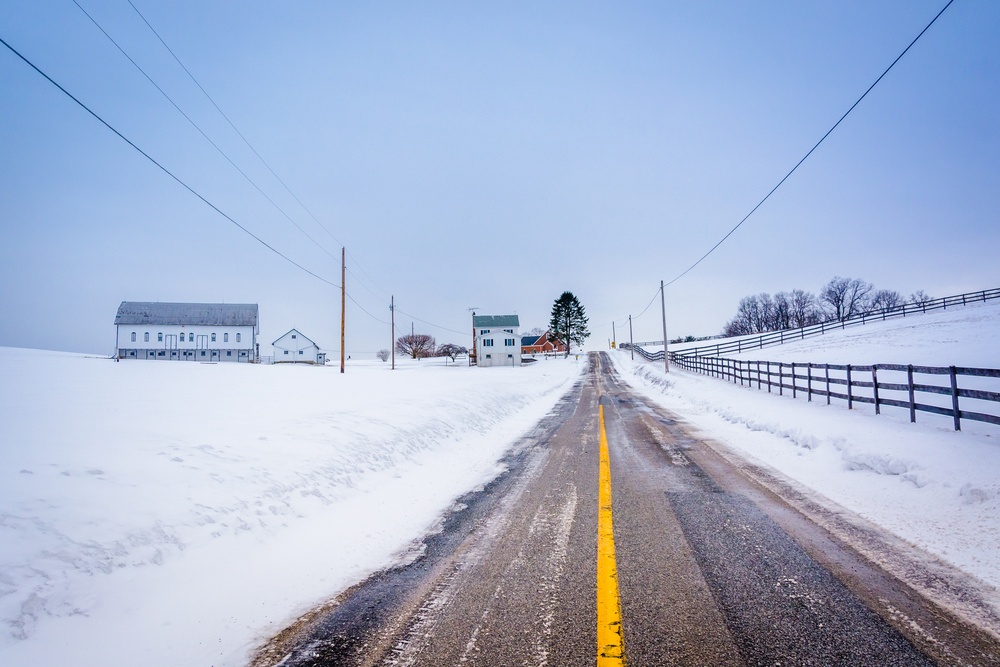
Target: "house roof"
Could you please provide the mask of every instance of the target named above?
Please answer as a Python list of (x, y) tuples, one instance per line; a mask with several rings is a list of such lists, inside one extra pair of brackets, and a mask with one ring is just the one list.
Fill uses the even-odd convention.
[(294, 333), (298, 336), (307, 341), (318, 349), (318, 345), (313, 341), (304, 335), (299, 331), (297, 329), (293, 328), (281, 336), (276, 340), (272, 344), (273, 346), (290, 334)]
[(531, 336), (521, 336), (521, 346), (531, 346), (537, 343), (542, 336), (533, 335)]
[(123, 301), (117, 312), (114, 324), (119, 325), (198, 325), (231, 326), (256, 326), (258, 322), (258, 304), (215, 304), (193, 303), (141, 302), (131, 302)]
[(519, 319), (517, 315), (481, 315), (477, 316), (473, 316), (473, 325), (475, 328), (494, 327), (500, 328), (503, 327), (519, 327)]

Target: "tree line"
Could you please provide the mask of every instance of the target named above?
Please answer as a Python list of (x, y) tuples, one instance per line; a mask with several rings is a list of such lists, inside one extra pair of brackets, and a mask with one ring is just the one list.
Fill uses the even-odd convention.
[(825, 321), (841, 321), (863, 313), (887, 310), (899, 307), (906, 303), (922, 305), (932, 300), (922, 289), (915, 292), (907, 299), (895, 290), (875, 289), (872, 283), (856, 278), (844, 278), (837, 276), (830, 280), (821, 290), (818, 295), (798, 289), (773, 295), (762, 293), (745, 297), (740, 301), (736, 315), (724, 326), (723, 335), (728, 337), (805, 327)]

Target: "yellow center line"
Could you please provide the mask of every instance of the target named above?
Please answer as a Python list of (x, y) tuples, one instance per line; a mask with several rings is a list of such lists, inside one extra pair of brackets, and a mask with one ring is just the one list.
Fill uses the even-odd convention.
[(621, 613), (615, 552), (612, 513), (611, 482), (607, 435), (606, 435), (603, 405), (599, 405), (600, 453), (598, 534), (597, 555), (597, 667), (624, 666), (624, 647), (621, 623)]

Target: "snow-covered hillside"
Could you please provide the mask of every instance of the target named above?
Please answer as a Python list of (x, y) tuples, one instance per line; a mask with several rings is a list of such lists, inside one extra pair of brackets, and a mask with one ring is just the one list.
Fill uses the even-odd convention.
[[(769, 467), (817, 495), (853, 512), (978, 579), (985, 596), (1000, 605), (1000, 522), (1000, 426), (962, 421), (963, 432), (954, 432), (950, 418), (918, 413), (918, 423), (910, 424), (907, 410), (884, 407), (882, 416), (875, 416), (871, 404), (848, 410), (844, 402), (806, 401), (800, 393), (799, 398), (736, 385), (717, 379), (674, 369), (666, 376), (662, 362), (631, 361), (628, 351), (612, 354), (625, 379), (713, 440), (741, 456)], [(744, 353), (746, 359), (827, 363), (909, 363), (939, 366), (962, 365), (983, 368), (1000, 368), (1000, 303), (989, 303), (848, 329), (799, 342)]]
[(133, 361), (120, 363), (81, 355), (0, 348), (0, 663), (6, 667), (70, 663), (80, 665), (244, 665), (253, 646), (288, 623), (300, 612), (398, 558), (400, 550), (426, 531), (457, 496), (496, 475), (499, 458), (519, 436), (544, 416), (579, 377), (585, 359), (547, 360), (517, 369), (479, 369), (433, 360), (403, 363), (394, 373), (382, 362), (353, 362), (342, 376), (336, 368)]

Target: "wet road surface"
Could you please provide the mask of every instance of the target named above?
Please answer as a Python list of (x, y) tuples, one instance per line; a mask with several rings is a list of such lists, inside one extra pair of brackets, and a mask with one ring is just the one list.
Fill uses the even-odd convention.
[(592, 665), (597, 663), (597, 598), (599, 406), (603, 408), (610, 460), (615, 554), (625, 660), (627, 665), (1000, 665), (1000, 644), (989, 634), (970, 627), (869, 562), (842, 540), (810, 520), (809, 512), (791, 505), (689, 433), (678, 417), (644, 402), (618, 379), (608, 359), (592, 354), (588, 373), (533, 432), (515, 446), (507, 460), (508, 471), (486, 487), (461, 499), (438, 533), (425, 539), (423, 555), (412, 563), (377, 574), (297, 622), (267, 645), (253, 666), (390, 665)]

